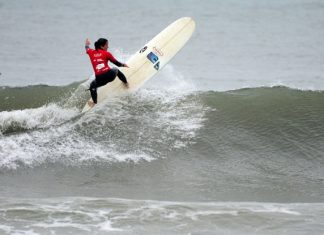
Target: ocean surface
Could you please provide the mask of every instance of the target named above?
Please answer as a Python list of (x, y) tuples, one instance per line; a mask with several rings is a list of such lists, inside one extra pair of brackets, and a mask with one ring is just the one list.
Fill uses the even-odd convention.
[[(156, 235), (265, 234), (324, 234), (324, 2), (320, 0), (226, 1), (169, 0), (152, 2), (148, 0), (103, 1), (24, 0), (0, 1), (0, 234), (121, 234)], [(87, 37), (93, 42), (101, 36), (110, 40), (110, 50), (120, 61), (125, 61), (160, 31), (175, 20), (184, 16), (192, 16), (196, 22), (196, 31), (184, 49), (157, 75), (135, 92), (107, 99), (92, 112), (82, 115), (81, 110), (89, 95), (86, 90), (93, 70), (84, 51), (84, 42)]]

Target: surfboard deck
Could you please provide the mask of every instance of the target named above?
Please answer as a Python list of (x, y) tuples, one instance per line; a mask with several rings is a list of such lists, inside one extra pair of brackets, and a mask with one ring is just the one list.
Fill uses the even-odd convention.
[[(127, 92), (136, 90), (157, 73), (179, 52), (191, 37), (195, 29), (195, 23), (193, 19), (189, 17), (184, 17), (175, 21), (158, 34), (134, 54), (131, 57), (126, 63), (130, 68), (119, 68), (125, 75), (129, 84), (129, 88), (125, 88), (122, 82), (117, 78), (113, 81), (102, 87), (98, 88), (97, 92), (98, 94), (97, 104), (101, 103), (106, 98)], [(91, 108), (87, 102), (83, 108), (82, 113), (90, 110)]]

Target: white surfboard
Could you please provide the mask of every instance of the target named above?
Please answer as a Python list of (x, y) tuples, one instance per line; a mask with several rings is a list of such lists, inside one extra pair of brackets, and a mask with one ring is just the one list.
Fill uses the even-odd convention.
[[(129, 84), (129, 89), (125, 88), (122, 82), (117, 78), (112, 82), (102, 87), (98, 88), (97, 92), (98, 94), (97, 104), (101, 102), (108, 97), (109, 97), (124, 93), (130, 90), (133, 91), (137, 89), (164, 67), (188, 41), (192, 35), (195, 29), (195, 23), (193, 19), (189, 17), (184, 17), (177, 20), (171, 24), (146, 44), (125, 63), (130, 67), (128, 68), (119, 68), (125, 75)], [(85, 112), (91, 109), (87, 103), (81, 112)]]

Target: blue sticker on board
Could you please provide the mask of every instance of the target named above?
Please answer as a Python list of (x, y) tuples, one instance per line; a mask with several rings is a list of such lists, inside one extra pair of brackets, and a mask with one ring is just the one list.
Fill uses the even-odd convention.
[(152, 52), (150, 52), (147, 56), (148, 59), (154, 64), (159, 60), (158, 56), (157, 56)]

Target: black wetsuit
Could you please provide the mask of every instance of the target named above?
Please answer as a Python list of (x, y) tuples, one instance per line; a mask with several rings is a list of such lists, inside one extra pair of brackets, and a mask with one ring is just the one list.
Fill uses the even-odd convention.
[(108, 61), (110, 61), (119, 67), (125, 67), (126, 65), (117, 61), (115, 57), (109, 52), (101, 49), (96, 50), (90, 49), (88, 45), (85, 46), (86, 51), (90, 58), (95, 73), (96, 79), (92, 82), (91, 82), (89, 90), (90, 90), (91, 96), (94, 103), (97, 103), (97, 88), (105, 85), (110, 82), (111, 82), (118, 76), (119, 79), (125, 84), (127, 84), (127, 80), (125, 76), (119, 69), (115, 68), (110, 68), (108, 64)]
[[(110, 82), (114, 81), (114, 80), (116, 77), (117, 76), (122, 82), (126, 84), (127, 82), (127, 80), (125, 76), (120, 70), (116, 68), (112, 68), (107, 72), (103, 74), (97, 75), (96, 76), (95, 80), (91, 82), (90, 87), (90, 91), (92, 99), (95, 104), (97, 103), (97, 88), (105, 85)], [(116, 63), (116, 65), (121, 64), (120, 62)]]

